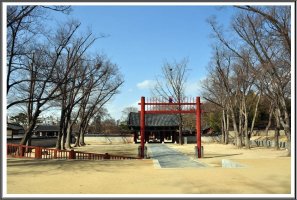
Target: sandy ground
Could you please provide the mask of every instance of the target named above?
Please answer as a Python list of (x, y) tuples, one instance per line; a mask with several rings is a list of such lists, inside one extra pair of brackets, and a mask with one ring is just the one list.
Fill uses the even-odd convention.
[[(39, 160), (17, 159), (9, 158), (7, 164), (7, 194), (117, 194), (231, 194), (291, 194), (291, 157), (285, 157), (287, 151), (283, 150), (278, 151), (271, 149), (256, 148), (251, 150), (237, 149), (231, 145), (211, 144), (203, 144), (204, 148), (204, 158), (200, 159), (201, 162), (208, 164), (209, 167), (196, 169), (192, 168), (180, 169), (161, 169), (155, 167), (152, 160), (121, 160), (113, 161), (109, 160), (93, 161), (65, 160)], [(88, 145), (78, 150), (83, 151), (126, 155), (131, 156), (136, 156), (138, 144), (100, 145), (87, 141)], [(177, 150), (185, 153), (194, 158), (194, 144), (189, 144), (181, 146), (173, 144), (168, 145)], [(221, 168), (221, 159), (230, 159), (246, 166), (243, 168)]]
[[(255, 160), (264, 159), (280, 159), (286, 157), (287, 153), (286, 149), (277, 150), (270, 148), (260, 147), (256, 147), (249, 149), (239, 149), (235, 146), (231, 144), (227, 145), (220, 144), (214, 143), (210, 143), (206, 144), (202, 144), (203, 148), (204, 156), (200, 161), (209, 165), (213, 167), (221, 167), (221, 159), (230, 159), (234, 160), (235, 159), (244, 160), (257, 159)], [(172, 148), (185, 154), (195, 159), (195, 144), (180, 145), (174, 144), (165, 144)]]

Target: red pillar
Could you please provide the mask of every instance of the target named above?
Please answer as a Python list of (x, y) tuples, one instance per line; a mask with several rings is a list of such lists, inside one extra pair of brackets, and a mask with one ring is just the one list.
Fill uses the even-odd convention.
[(42, 148), (40, 147), (35, 147), (35, 158), (37, 159), (41, 159), (42, 157)]
[(201, 158), (201, 116), (200, 101), (200, 97), (196, 97), (196, 124), (197, 136), (196, 140), (197, 142), (198, 158)]
[(141, 158), (144, 158), (144, 146), (145, 130), (145, 97), (141, 97), (141, 105), (140, 120), (140, 126), (141, 142)]

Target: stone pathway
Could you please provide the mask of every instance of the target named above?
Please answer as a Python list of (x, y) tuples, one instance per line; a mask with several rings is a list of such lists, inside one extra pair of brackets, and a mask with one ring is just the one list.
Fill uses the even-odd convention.
[(205, 165), (196, 161), (192, 160), (187, 156), (175, 150), (170, 148), (165, 144), (149, 144), (147, 145), (148, 149), (148, 153), (151, 159), (159, 160), (158, 161), (158, 162), (161, 168), (201, 168), (206, 167)]

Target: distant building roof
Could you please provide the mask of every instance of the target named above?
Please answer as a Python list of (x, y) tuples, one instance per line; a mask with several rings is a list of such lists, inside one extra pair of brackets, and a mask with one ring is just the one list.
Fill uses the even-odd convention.
[(35, 132), (39, 132), (52, 131), (59, 131), (60, 129), (60, 127), (56, 125), (37, 125), (35, 129), (34, 130)]
[[(177, 115), (163, 114), (146, 114), (145, 117), (145, 124), (146, 126), (155, 127), (178, 127), (179, 125), (179, 120)], [(128, 125), (128, 126), (133, 127), (140, 127), (140, 113), (131, 112), (130, 114), (129, 112)]]
[(11, 130), (24, 131), (24, 130), (23, 126), (19, 125), (21, 124), (13, 123), (7, 123), (7, 129)]

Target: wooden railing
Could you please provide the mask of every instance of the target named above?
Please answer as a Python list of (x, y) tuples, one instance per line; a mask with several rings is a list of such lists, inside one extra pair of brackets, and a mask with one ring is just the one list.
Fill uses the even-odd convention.
[(21, 158), (25, 158), (46, 159), (68, 159), (89, 160), (100, 160), (109, 159), (113, 160), (134, 159), (139, 159), (135, 157), (118, 156), (116, 155), (111, 155), (107, 153), (103, 154), (90, 153), (78, 151), (70, 150), (60, 150), (51, 148), (47, 148), (34, 146), (30, 146), (15, 144), (7, 144), (7, 156)]

